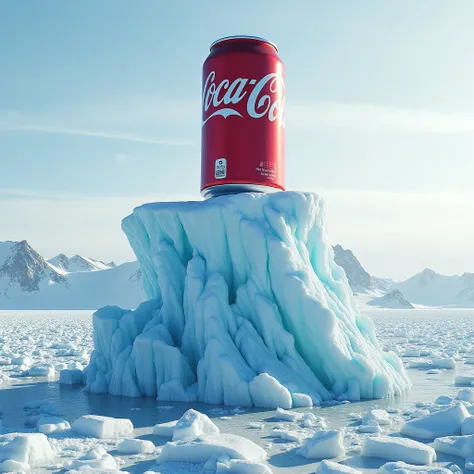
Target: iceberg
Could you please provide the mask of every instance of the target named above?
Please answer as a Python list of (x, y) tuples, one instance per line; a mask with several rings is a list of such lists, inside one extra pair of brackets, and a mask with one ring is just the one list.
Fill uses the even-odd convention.
[(105, 307), (94, 313), (93, 320), (95, 349), (86, 372), (86, 389), (92, 392), (131, 396), (153, 396), (160, 400), (248, 406), (294, 408), (302, 397), (316, 405), (332, 400), (372, 399), (400, 395), (411, 386), (400, 359), (394, 352), (384, 353), (377, 340), (372, 320), (358, 312), (344, 270), (335, 263), (333, 250), (327, 239), (324, 201), (314, 193), (280, 192), (272, 194), (246, 193), (222, 196), (199, 202), (167, 202), (144, 204), (122, 221), (122, 227), (139, 261), (146, 293), (150, 299), (132, 311), (115, 307)]

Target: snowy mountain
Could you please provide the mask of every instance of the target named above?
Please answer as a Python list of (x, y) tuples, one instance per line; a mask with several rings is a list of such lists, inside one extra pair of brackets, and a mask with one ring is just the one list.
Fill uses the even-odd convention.
[(78, 255), (69, 258), (64, 254), (61, 253), (51, 259), (47, 260), (50, 264), (66, 272), (71, 273), (81, 271), (92, 271), (103, 270), (117, 266), (112, 262), (108, 264), (103, 262), (89, 257), (85, 257)]
[(474, 306), (474, 273), (465, 273), (461, 275), (448, 276), (439, 274), (430, 269), (426, 269), (410, 278), (402, 282), (394, 284), (394, 287), (400, 290), (411, 302), (419, 304), (434, 306), (446, 306), (469, 307)]
[(344, 269), (350, 285), (354, 293), (361, 292), (365, 292), (374, 288), (374, 285), (371, 276), (362, 266), (351, 250), (345, 249), (339, 244), (333, 247), (334, 253), (334, 259), (336, 263)]
[(95, 309), (107, 305), (117, 305), (133, 308), (146, 299), (137, 262), (127, 263), (114, 267), (95, 260), (76, 256), (70, 259), (59, 256), (52, 259), (58, 266), (47, 261), (32, 248), (26, 241), (16, 242), (0, 242), (0, 309)]
[(367, 303), (368, 305), (386, 308), (401, 309), (414, 309), (414, 307), (403, 295), (399, 290), (395, 289), (396, 290), (391, 291), (383, 296), (374, 298)]
[(52, 284), (67, 286), (67, 279), (65, 275), (41, 257), (26, 241), (16, 242), (0, 242), (0, 295), (7, 298), (17, 290), (24, 293), (31, 293), (39, 291), (41, 286), (45, 283), (49, 285)]
[(344, 269), (349, 282), (349, 284), (354, 294), (361, 293), (366, 293), (375, 290), (385, 292), (390, 288), (394, 281), (388, 279), (378, 278), (370, 275), (363, 267), (351, 250), (345, 249), (339, 244), (333, 247), (335, 262)]

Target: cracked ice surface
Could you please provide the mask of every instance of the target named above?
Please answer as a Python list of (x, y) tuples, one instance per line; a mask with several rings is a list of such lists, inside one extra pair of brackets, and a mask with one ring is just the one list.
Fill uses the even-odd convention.
[(384, 353), (377, 340), (371, 320), (358, 313), (343, 270), (334, 263), (332, 249), (327, 240), (323, 200), (314, 193), (281, 192), (273, 194), (244, 194), (224, 196), (200, 202), (153, 203), (138, 207), (121, 224), (140, 263), (146, 291), (151, 299), (132, 312), (109, 306), (94, 313), (94, 351), (87, 372), (87, 390), (130, 396), (148, 395), (171, 401), (200, 401), (216, 404), (292, 408), (301, 393), (309, 396), (316, 405), (335, 398), (352, 400), (378, 398), (399, 394), (411, 386), (400, 360), (394, 353)]

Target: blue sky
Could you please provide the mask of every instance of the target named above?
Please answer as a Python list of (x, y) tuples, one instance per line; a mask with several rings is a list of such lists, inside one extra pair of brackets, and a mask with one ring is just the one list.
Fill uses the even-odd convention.
[(286, 68), (287, 143), (287, 188), (320, 192), (327, 200), (330, 239), (353, 249), (371, 273), (403, 278), (427, 266), (448, 274), (474, 270), (473, 238), (474, 114), (474, 65), (472, 61), (474, 3), (468, 0), (418, 2), (354, 1), (185, 1), (181, 2), (101, 0), (30, 2), (19, 0), (0, 1), (0, 214), (4, 216), (0, 240), (25, 238), (47, 257), (62, 251), (121, 261), (133, 257), (120, 228), (120, 221), (135, 205), (151, 200), (199, 197), (201, 66), (212, 40), (230, 34), (254, 34), (276, 41)]

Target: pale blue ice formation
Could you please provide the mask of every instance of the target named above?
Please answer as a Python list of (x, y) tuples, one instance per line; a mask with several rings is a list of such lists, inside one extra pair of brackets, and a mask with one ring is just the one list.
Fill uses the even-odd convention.
[(332, 399), (353, 400), (379, 398), (400, 394), (409, 388), (410, 382), (398, 357), (393, 353), (384, 353), (377, 341), (371, 319), (358, 314), (344, 271), (334, 263), (332, 248), (327, 239), (323, 200), (314, 193), (281, 192), (273, 194), (243, 194), (224, 196), (200, 202), (152, 203), (136, 208), (132, 214), (123, 220), (122, 227), (140, 263), (145, 289), (150, 299), (134, 311), (105, 307), (94, 314), (94, 336), (95, 348), (87, 373), (87, 390), (130, 396), (154, 396), (167, 401), (199, 401), (216, 404), (292, 408), (304, 393), (316, 405)]

